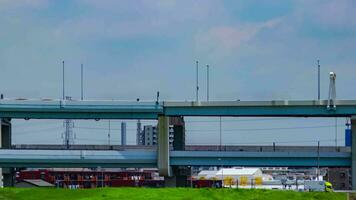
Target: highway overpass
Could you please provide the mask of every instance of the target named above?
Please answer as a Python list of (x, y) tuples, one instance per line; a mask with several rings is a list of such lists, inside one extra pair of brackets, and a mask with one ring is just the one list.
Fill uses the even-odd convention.
[[(293, 101), (289, 100), (265, 101), (226, 101), (194, 102), (190, 101), (174, 102), (134, 102), (112, 101), (85, 101), (63, 100), (31, 100), (17, 99), (18, 100), (0, 99), (0, 118), (2, 118), (1, 147), (5, 149), (11, 148), (11, 119), (93, 119), (97, 120), (104, 119), (157, 119), (159, 128), (158, 147), (156, 156), (153, 153), (149, 155), (143, 154), (142, 160), (156, 158), (156, 162), (149, 165), (157, 165), (160, 174), (168, 178), (174, 176), (172, 169), (175, 165), (208, 165), (212, 164), (231, 165), (237, 164), (249, 166), (251, 165), (260, 166), (272, 165), (277, 166), (283, 164), (283, 166), (300, 165), (311, 165), (315, 160), (315, 151), (303, 153), (291, 151), (286, 153), (276, 152), (243, 152), (239, 153), (235, 152), (231, 153), (227, 152), (193, 152), (187, 151), (183, 152), (175, 151), (170, 151), (169, 140), (169, 117), (174, 116), (222, 116), (245, 117), (351, 117), (352, 132), (356, 133), (356, 100), (339, 100), (334, 102), (336, 107), (329, 108), (326, 100)], [(353, 189), (356, 189), (356, 137), (352, 137), (352, 144), (351, 153), (343, 152), (320, 152), (320, 164), (324, 166), (352, 166), (352, 177)], [(122, 154), (121, 161), (113, 160), (113, 162), (121, 162), (130, 165), (137, 163), (143, 166), (145, 163), (138, 163), (141, 159), (135, 158), (131, 164), (122, 160), (126, 160), (130, 161), (132, 157), (124, 157), (127, 155)], [(15, 160), (16, 153), (21, 152), (14, 150), (14, 154), (11, 154)], [(93, 163), (100, 164), (100, 159), (94, 160)], [(12, 157), (4, 157), (4, 162)], [(54, 151), (49, 153), (60, 153), (60, 151)], [(35, 159), (31, 161), (35, 163)]]
[[(0, 167), (27, 167), (31, 168), (40, 167), (46, 167), (50, 168), (57, 167), (66, 167), (70, 168), (77, 167), (97, 167), (99, 166), (108, 168), (131, 167), (139, 168), (146, 167), (158, 167), (157, 159), (159, 154), (154, 150), (127, 150), (123, 151), (107, 150), (45, 150), (11, 149), (0, 149)], [(254, 166), (263, 167), (273, 166), (298, 167), (314, 167), (318, 166), (325, 167), (351, 167), (351, 152), (320, 152), (318, 157), (318, 153), (314, 151), (310, 152), (306, 151), (298, 152), (294, 151), (288, 152), (251, 152), (229, 151), (170, 151), (170, 166), (243, 166), (250, 167)]]
[(350, 117), (356, 114), (356, 100), (342, 100), (336, 101), (336, 109), (327, 109), (327, 100), (292, 101), (288, 100), (280, 101), (232, 101), (188, 102), (170, 102), (166, 101), (160, 102), (139, 102), (117, 101), (86, 101), (64, 100), (12, 100), (2, 99), (0, 102), (0, 118), (44, 119), (158, 119), (158, 116), (225, 116), (248, 117), (344, 117)]

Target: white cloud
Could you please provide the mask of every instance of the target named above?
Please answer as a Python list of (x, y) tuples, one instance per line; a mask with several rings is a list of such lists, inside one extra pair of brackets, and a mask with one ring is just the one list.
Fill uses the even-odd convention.
[(242, 45), (254, 39), (256, 35), (260, 32), (265, 29), (270, 29), (276, 27), (281, 21), (280, 17), (276, 19), (270, 20), (262, 23), (242, 25), (242, 24), (237, 25), (233, 26), (217, 26), (211, 28), (205, 32), (200, 32), (196, 37), (196, 47), (197, 51), (201, 51), (213, 55), (227, 55), (238, 49)]

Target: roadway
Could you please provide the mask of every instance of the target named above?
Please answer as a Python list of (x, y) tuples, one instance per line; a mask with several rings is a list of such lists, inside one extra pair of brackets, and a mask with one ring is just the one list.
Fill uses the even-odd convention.
[(225, 116), (248, 117), (350, 117), (356, 114), (356, 100), (341, 100), (335, 101), (336, 105), (336, 109), (327, 109), (327, 100), (288, 101), (290, 100), (278, 101), (221, 101), (199, 102), (188, 101), (180, 102), (171, 102), (167, 101), (159, 102), (144, 102), (112, 101), (86, 101), (64, 100), (26, 100), (22, 99), (16, 100), (2, 99), (0, 102), (0, 118), (48, 119), (158, 119), (158, 116)]
[[(318, 153), (314, 151), (296, 151), (284, 152), (280, 151), (268, 152), (255, 152), (251, 151), (247, 152), (233, 151), (170, 151), (170, 166), (257, 166), (261, 167), (276, 166), (296, 167), (317, 166), (319, 162), (319, 166), (324, 167), (351, 167), (351, 152), (323, 151), (319, 152), (319, 161), (318, 160)], [(40, 150), (18, 149), (0, 149), (0, 167), (96, 167), (98, 166), (111, 168), (128, 167), (135, 167), (139, 168), (146, 167), (157, 167), (157, 151), (153, 150), (127, 150), (123, 151), (107, 150)]]

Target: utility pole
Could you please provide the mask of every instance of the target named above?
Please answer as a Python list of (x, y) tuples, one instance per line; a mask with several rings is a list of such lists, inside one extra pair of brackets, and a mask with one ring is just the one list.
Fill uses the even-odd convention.
[(317, 60), (318, 66), (318, 100), (320, 100), (320, 64), (319, 60)]
[(62, 98), (64, 101), (65, 97), (65, 72), (64, 61), (62, 61)]
[(108, 120), (108, 145), (110, 145), (110, 144), (111, 140), (110, 142), (111, 138), (111, 120)]
[(200, 101), (199, 100), (199, 68), (198, 70), (199, 63), (200, 62), (196, 61), (196, 102)]
[(207, 101), (209, 101), (209, 65), (206, 65), (207, 69)]
[(81, 64), (81, 100), (83, 100), (83, 64)]
[(337, 144), (338, 136), (337, 138), (338, 133), (338, 129), (337, 131), (338, 127), (337, 125), (338, 121), (337, 119), (339, 118), (335, 117), (335, 147), (336, 149), (338, 145)]
[(219, 136), (220, 146), (219, 144), (220, 148), (220, 151), (222, 151), (222, 120), (220, 115), (219, 120)]
[(318, 141), (317, 154), (318, 158), (317, 159), (317, 179), (319, 182), (320, 168), (320, 141)]

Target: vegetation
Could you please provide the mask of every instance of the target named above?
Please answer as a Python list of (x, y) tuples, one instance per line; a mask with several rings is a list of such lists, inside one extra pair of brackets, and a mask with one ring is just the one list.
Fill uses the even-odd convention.
[(124, 199), (151, 200), (155, 199), (166, 200), (172, 199), (173, 200), (191, 200), (189, 199), (199, 200), (212, 199), (217, 200), (222, 199), (226, 200), (230, 199), (257, 200), (276, 200), (280, 199), (297, 200), (303, 199), (304, 200), (346, 200), (346, 193), (304, 192), (268, 190), (218, 189), (201, 189), (179, 188), (151, 188), (153, 189), (145, 188), (115, 188), (93, 189), (72, 190), (64, 189), (29, 189), (5, 188), (0, 190), (0, 200), (39, 200), (43, 199), (60, 200), (105, 200)]

